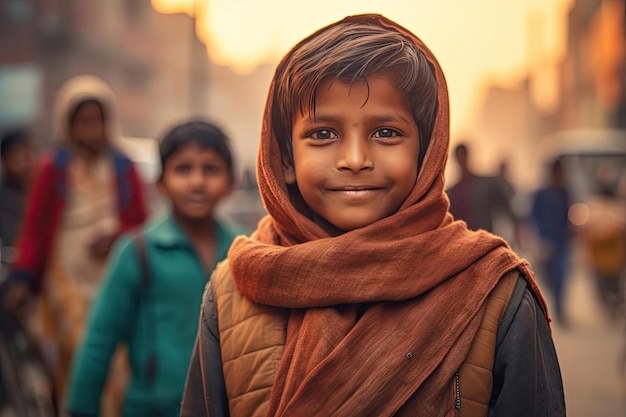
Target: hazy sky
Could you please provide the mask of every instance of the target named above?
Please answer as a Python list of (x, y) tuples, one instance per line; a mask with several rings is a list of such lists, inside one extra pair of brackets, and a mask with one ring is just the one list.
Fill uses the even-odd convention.
[(162, 13), (186, 12), (193, 14), (194, 3), (198, 14), (199, 37), (207, 44), (212, 59), (218, 63), (229, 65), (239, 72), (246, 73), (262, 62), (274, 63), (298, 41), (317, 29), (351, 14), (368, 13), (380, 13), (408, 28), (424, 41), (438, 58), (446, 76), (450, 92), (452, 133), (463, 131), (468, 125), (486, 83), (493, 82), (505, 85), (518, 79), (527, 69), (544, 74), (536, 90), (539, 103), (549, 107), (554, 97), (554, 84), (549, 71), (562, 55), (565, 39), (565, 16), (573, 0), (319, 0), (315, 1), (287, 0), (152, 0), (154, 7)]

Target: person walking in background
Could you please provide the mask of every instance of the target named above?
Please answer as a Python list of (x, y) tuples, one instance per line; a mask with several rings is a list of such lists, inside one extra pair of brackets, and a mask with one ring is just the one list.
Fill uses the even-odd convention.
[(618, 195), (613, 185), (599, 179), (596, 190), (587, 203), (589, 210), (589, 219), (577, 232), (582, 238), (584, 245), (587, 264), (597, 288), (599, 298), (603, 307), (611, 320), (615, 321), (623, 313), (624, 299), (624, 283), (626, 272), (626, 199)]
[(499, 163), (497, 180), (499, 180), (505, 196), (510, 205), (516, 193), (515, 187), (509, 178), (509, 167), (508, 162), (503, 160)]
[(2, 164), (0, 182), (0, 238), (0, 245), (5, 248), (14, 246), (18, 228), (21, 223), (24, 202), (28, 184), (33, 168), (34, 154), (31, 135), (27, 130), (14, 130), (1, 135), (0, 152)]
[[(16, 316), (2, 309), (0, 303), (0, 416), (54, 417), (56, 410), (52, 381), (41, 359), (37, 344), (24, 329)], [(34, 152), (31, 133), (28, 129), (17, 129), (4, 132), (0, 140), (1, 167), (0, 190), (0, 301), (4, 294), (9, 267), (15, 255), (15, 240), (23, 213), (23, 206), (34, 164)]]
[(471, 230), (485, 230), (494, 233), (494, 220), (499, 216), (508, 220), (513, 230), (513, 239), (510, 243), (519, 246), (520, 240), (519, 222), (512, 208), (512, 199), (511, 190), (506, 188), (500, 177), (479, 176), (473, 173), (469, 166), (470, 151), (468, 144), (462, 143), (455, 146), (454, 155), (459, 167), (461, 176), (458, 182), (448, 188), (447, 192), (450, 202), (450, 211), (456, 219), (464, 220)]
[[(147, 216), (141, 182), (131, 161), (114, 147), (120, 133), (112, 91), (101, 79), (91, 76), (78, 76), (68, 81), (60, 88), (55, 105), (53, 138), (58, 144), (40, 159), (27, 200), (26, 210), (17, 243), (17, 257), (10, 270), (5, 305), (11, 311), (22, 311), (29, 294), (39, 295), (35, 322), (38, 335), (55, 376), (55, 385), (60, 404), (65, 393), (70, 363), (76, 348), (81, 341), (85, 318), (98, 288), (111, 245), (119, 235), (142, 224)], [(111, 413), (115, 413), (115, 392), (120, 390), (112, 384), (110, 400)]]
[[(250, 238), (238, 237), (229, 250), (228, 259), (218, 265), (205, 291), (196, 345), (192, 356), (181, 412), (182, 417), (317, 416), (425, 416), (482, 415), (518, 417), (565, 416), (562, 380), (550, 332), (547, 307), (528, 264), (513, 253), (503, 239), (485, 231), (472, 231), (449, 214), (443, 178), (449, 147), (448, 96), (442, 69), (428, 48), (410, 31), (379, 15), (350, 16), (315, 32), (289, 51), (277, 68), (269, 90), (257, 163), (259, 189), (268, 212)], [(479, 337), (493, 294), (504, 288), (511, 290), (498, 299), (504, 315), (491, 321), (490, 343)], [(473, 346), (489, 360), (479, 371), (471, 370)]]
[(570, 196), (565, 180), (564, 168), (560, 159), (555, 159), (549, 167), (549, 177), (547, 185), (536, 191), (532, 198), (531, 209), (531, 217), (536, 229), (540, 244), (540, 251), (541, 261), (547, 284), (554, 298), (556, 319), (563, 325), (567, 324), (564, 302), (564, 290), (568, 265), (571, 246), (571, 230), (568, 218), (568, 213), (570, 205)]
[(178, 417), (186, 374), (196, 335), (202, 293), (210, 274), (217, 262), (224, 259), (234, 237), (242, 231), (237, 227), (217, 220), (214, 216), (215, 207), (232, 192), (234, 185), (234, 167), (229, 141), (223, 132), (214, 125), (199, 120), (177, 125), (167, 133), (160, 145), (162, 174), (157, 184), (158, 190), (171, 202), (171, 214), (144, 228), (138, 240), (128, 235), (117, 246), (104, 282), (90, 315), (84, 340), (74, 360), (67, 406), (71, 416), (98, 416), (102, 388), (108, 372), (109, 362), (117, 344), (127, 342), (132, 375), (121, 415), (127, 417)]

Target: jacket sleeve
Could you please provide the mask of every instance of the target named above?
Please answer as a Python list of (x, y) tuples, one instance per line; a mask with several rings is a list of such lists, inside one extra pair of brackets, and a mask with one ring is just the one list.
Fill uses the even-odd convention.
[(54, 217), (53, 209), (54, 189), (56, 174), (52, 154), (48, 153), (43, 156), (35, 173), (28, 195), (25, 210), (20, 229), (17, 242), (17, 258), (11, 268), (11, 279), (26, 283), (34, 290), (38, 289), (47, 260), (46, 243), (50, 243), (52, 226), (51, 221)]
[(210, 281), (205, 290), (202, 305), (197, 336), (189, 368), (184, 390), (180, 417), (230, 417), (223, 372), (219, 339), (219, 332), (217, 324), (217, 305), (214, 299), (212, 282)]
[(110, 361), (119, 341), (123, 340), (134, 323), (137, 312), (135, 306), (139, 291), (142, 284), (136, 250), (130, 239), (126, 238), (117, 245), (108, 271), (90, 312), (82, 343), (74, 356), (68, 390), (67, 407), (71, 415), (97, 415), (100, 407), (100, 399), (107, 377)]
[(120, 229), (118, 235), (123, 234), (140, 225), (148, 218), (148, 212), (146, 204), (146, 199), (143, 184), (135, 167), (131, 162), (127, 174), (127, 180), (130, 186), (129, 202), (122, 208)]
[(496, 353), (494, 367), (494, 382), (488, 417), (531, 417), (548, 416), (556, 417), (565, 416), (565, 405), (562, 381), (558, 360), (547, 321), (531, 291), (526, 288), (526, 281), (521, 278), (518, 282), (498, 330)]

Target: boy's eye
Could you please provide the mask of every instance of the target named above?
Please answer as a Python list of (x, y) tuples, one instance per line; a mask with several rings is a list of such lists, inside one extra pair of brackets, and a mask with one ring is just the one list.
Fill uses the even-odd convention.
[(205, 165), (204, 167), (204, 171), (207, 173), (216, 173), (219, 171), (219, 167), (215, 165)]
[(335, 133), (328, 129), (321, 129), (311, 133), (310, 137), (314, 139), (322, 140), (329, 139), (337, 139), (338, 137)]
[(375, 132), (374, 133), (373, 137), (378, 138), (391, 138), (395, 137), (399, 135), (398, 132), (393, 129), (387, 128), (384, 128), (380, 129)]
[(184, 165), (178, 165), (174, 167), (174, 171), (177, 173), (186, 173), (190, 171), (190, 165), (182, 164)]

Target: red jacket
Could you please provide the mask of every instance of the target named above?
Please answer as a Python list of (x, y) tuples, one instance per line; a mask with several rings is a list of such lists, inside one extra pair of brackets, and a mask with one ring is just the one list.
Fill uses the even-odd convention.
[[(13, 264), (10, 275), (12, 279), (28, 283), (35, 292), (41, 288), (44, 272), (63, 210), (67, 191), (67, 168), (69, 160), (69, 151), (63, 147), (45, 154), (40, 163), (30, 190), (22, 223), (22, 228), (17, 241), (17, 258)], [(147, 211), (140, 179), (131, 161), (119, 151), (112, 151), (116, 181), (116, 189), (120, 227), (116, 235), (121, 234), (143, 223), (147, 216)]]

